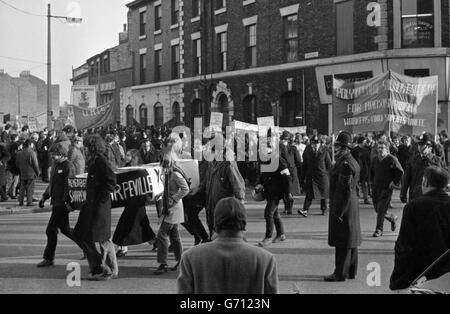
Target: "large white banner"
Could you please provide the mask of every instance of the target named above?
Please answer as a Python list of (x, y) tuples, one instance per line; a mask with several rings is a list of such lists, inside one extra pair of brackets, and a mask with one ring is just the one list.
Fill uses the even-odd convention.
[(72, 86), (71, 104), (78, 107), (85, 108), (83, 109), (90, 108), (96, 108), (97, 106), (96, 86), (85, 86), (79, 85), (81, 86)]

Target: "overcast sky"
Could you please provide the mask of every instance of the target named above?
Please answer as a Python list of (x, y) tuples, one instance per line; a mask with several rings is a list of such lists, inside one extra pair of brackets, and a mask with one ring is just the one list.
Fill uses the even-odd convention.
[[(52, 19), (52, 84), (60, 84), (60, 104), (70, 101), (70, 95), (72, 68), (80, 66), (90, 57), (118, 44), (118, 34), (123, 28), (123, 24), (126, 23), (127, 11), (125, 4), (132, 0), (79, 0), (75, 1), (67, 0), (1, 0), (30, 13), (47, 15), (47, 2), (52, 4), (52, 15), (58, 15), (63, 16), (76, 14), (76, 10), (70, 9), (79, 7), (83, 23), (79, 26), (64, 24), (56, 19)], [(46, 63), (47, 57), (47, 22), (46, 17), (31, 16), (13, 9), (0, 2), (0, 68), (12, 76), (18, 76), (22, 70), (30, 70), (32, 74), (46, 81), (47, 77), (46, 66), (41, 64), (11, 60), (3, 57), (10, 57)]]

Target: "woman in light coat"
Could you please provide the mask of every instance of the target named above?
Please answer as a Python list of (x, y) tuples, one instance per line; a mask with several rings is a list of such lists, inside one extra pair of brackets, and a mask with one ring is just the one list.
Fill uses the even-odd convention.
[(179, 233), (179, 224), (184, 223), (184, 210), (182, 200), (189, 192), (189, 187), (186, 176), (177, 163), (178, 155), (182, 149), (182, 142), (179, 136), (175, 135), (170, 135), (168, 142), (163, 158), (164, 186), (163, 205), (163, 210), (161, 218), (161, 224), (157, 236), (157, 260), (160, 265), (155, 272), (156, 276), (165, 273), (169, 270), (167, 262), (168, 256), (169, 238), (173, 248), (177, 264), (170, 270), (177, 270), (181, 260), (181, 256), (183, 251)]

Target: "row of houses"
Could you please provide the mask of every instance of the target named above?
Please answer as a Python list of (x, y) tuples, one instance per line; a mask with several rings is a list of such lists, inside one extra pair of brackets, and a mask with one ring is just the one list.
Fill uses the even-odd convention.
[(255, 124), (257, 117), (274, 115), (277, 124), (285, 127), (307, 125), (309, 129), (324, 133), (331, 133), (332, 117), (332, 76), (351, 81), (364, 80), (390, 70), (415, 77), (435, 75), (439, 76), (439, 129), (449, 129), (450, 51), (450, 10), (448, 1), (436, 0), (187, 0), (137, 0), (127, 4), (128, 19), (118, 45), (88, 59), (84, 65), (74, 70), (73, 84), (99, 85), (101, 104), (113, 99), (117, 107), (117, 121), (130, 125), (136, 119), (142, 126), (183, 123), (191, 127), (194, 118), (201, 117), (206, 125), (212, 111), (223, 112), (225, 125), (234, 119)]

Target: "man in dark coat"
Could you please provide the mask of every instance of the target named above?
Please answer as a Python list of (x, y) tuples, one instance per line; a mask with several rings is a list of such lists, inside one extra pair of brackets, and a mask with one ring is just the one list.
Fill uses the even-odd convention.
[(440, 141), (443, 148), (443, 151), (445, 163), (448, 170), (450, 170), (450, 140), (448, 135), (446, 131), (441, 131), (440, 136)]
[(397, 158), (389, 154), (389, 143), (384, 140), (379, 140), (377, 144), (378, 155), (371, 161), (371, 171), (373, 186), (372, 197), (375, 210), (377, 214), (377, 219), (376, 230), (372, 236), (376, 238), (383, 236), (384, 222), (385, 219), (391, 223), (391, 229), (394, 233), (396, 229), (397, 216), (387, 214), (394, 189), (399, 185), (404, 172)]
[(27, 139), (23, 145), (23, 149), (17, 153), (16, 158), (16, 164), (19, 169), (20, 173), (20, 185), (19, 202), (19, 206), (23, 206), (24, 197), (26, 192), (27, 200), (27, 206), (33, 206), (33, 199), (35, 180), (39, 175), (39, 166), (36, 153), (34, 150), (34, 145), (30, 139)]
[(411, 143), (412, 139), (408, 136), (403, 136), (402, 139), (398, 149), (397, 157), (404, 170), (405, 170), (410, 159)]
[(325, 215), (327, 208), (326, 198), (329, 198), (329, 171), (331, 168), (331, 158), (328, 149), (324, 146), (322, 146), (318, 137), (315, 136), (310, 139), (311, 145), (306, 148), (303, 157), (303, 162), (300, 183), (306, 193), (303, 211), (302, 209), (297, 212), (304, 217), (308, 217), (308, 212), (312, 203), (313, 199), (320, 199), (322, 215)]
[[(258, 245), (262, 247), (265, 247), (273, 243), (281, 242), (286, 240), (284, 228), (280, 215), (278, 211), (278, 206), (280, 201), (288, 191), (289, 183), (292, 180), (290, 171), (289, 164), (282, 156), (280, 156), (278, 169), (276, 171), (269, 173), (262, 173), (255, 188), (255, 192), (258, 193), (262, 191), (267, 203), (265, 208), (264, 217), (266, 221), (266, 231), (264, 239)], [(275, 239), (272, 239), (274, 229), (274, 225), (277, 233)]]
[(6, 188), (7, 184), (7, 164), (9, 160), (11, 157), (9, 152), (8, 145), (5, 143), (0, 143), (0, 193), (1, 201), (7, 201), (8, 199)]
[(445, 165), (443, 164), (442, 159), (433, 154), (433, 142), (429, 135), (425, 134), (420, 137), (419, 148), (419, 154), (415, 156), (415, 158), (408, 163), (405, 172), (402, 183), (402, 187), (400, 197), (402, 203), (407, 203), (407, 193), (409, 189), (409, 202), (422, 195), (422, 180), (425, 169), (431, 166), (441, 167), (445, 169)]
[(292, 181), (288, 183), (290, 188), (283, 197), (285, 205), (285, 214), (292, 215), (294, 200), (293, 195), (300, 195), (300, 187), (298, 175), (298, 169), (302, 166), (301, 159), (299, 153), (297, 149), (293, 144), (293, 138), (289, 132), (284, 131), (281, 137), (280, 144), (280, 157), (287, 161), (290, 174), (289, 178)]
[(329, 232), (328, 241), (330, 246), (335, 247), (336, 252), (335, 261), (335, 270), (333, 274), (324, 278), (325, 281), (344, 281), (347, 279), (355, 279), (357, 274), (358, 260), (358, 248), (361, 244), (361, 233), (359, 213), (359, 201), (357, 195), (357, 187), (359, 179), (360, 168), (358, 164), (351, 154), (351, 135), (346, 132), (342, 132), (338, 137), (335, 143), (335, 147), (336, 163), (331, 171), (330, 186), (330, 203)]
[[(88, 167), (87, 194), (86, 196), (87, 202), (86, 206), (81, 210), (74, 232), (76, 236), (82, 244), (82, 248), (89, 262), (91, 275), (91, 280), (107, 280), (118, 276), (118, 269), (116, 256), (114, 246), (111, 240), (111, 198), (110, 193), (116, 190), (116, 176), (106, 157), (106, 144), (102, 138), (98, 135), (94, 135), (85, 139), (84, 145), (88, 150), (89, 154)], [(100, 242), (101, 253), (98, 253), (95, 244)]]
[(73, 165), (67, 159), (68, 152), (62, 145), (58, 144), (52, 147), (50, 152), (55, 163), (51, 173), (48, 198), (51, 198), (52, 212), (46, 231), (47, 239), (47, 244), (43, 256), (44, 260), (37, 265), (37, 267), (48, 267), (54, 265), (55, 254), (57, 243), (57, 239), (58, 229), (71, 240), (77, 242), (73, 235), (73, 231), (70, 227), (69, 222), (69, 211), (66, 205), (69, 193), (68, 179), (74, 177), (75, 174)]
[[(403, 213), (403, 218), (399, 235), (395, 247), (395, 266), (390, 281), (390, 289), (394, 290), (407, 289), (413, 282), (419, 276), (440, 257), (450, 249), (450, 198), (445, 191), (449, 181), (449, 175), (447, 171), (438, 167), (429, 167), (424, 172), (424, 176), (422, 184), (423, 195), (408, 203), (405, 207)], [(436, 279), (450, 272), (450, 257), (445, 258), (435, 265), (425, 277), (430, 280)]]
[(221, 199), (229, 197), (234, 197), (242, 201), (245, 201), (245, 183), (238, 169), (236, 161), (218, 161), (214, 160), (208, 164), (205, 180), (202, 181), (199, 188), (193, 190), (192, 195), (199, 193), (205, 193), (206, 200), (205, 205), (207, 216), (207, 222), (211, 237), (213, 236), (214, 230), (214, 210), (217, 204)]
[(357, 162), (360, 168), (360, 184), (364, 199), (364, 204), (370, 205), (368, 197), (368, 183), (370, 164), (370, 154), (366, 147), (366, 138), (362, 136), (358, 138), (356, 147), (352, 149), (352, 155)]
[(8, 190), (8, 195), (13, 199), (17, 199), (17, 187), (19, 183), (19, 177), (20, 173), (19, 169), (16, 164), (16, 157), (19, 150), (19, 146), (21, 145), (18, 141), (18, 134), (11, 134), (11, 141), (8, 148), (10, 158), (7, 163), (7, 169), (11, 176), (11, 181), (10, 186)]

